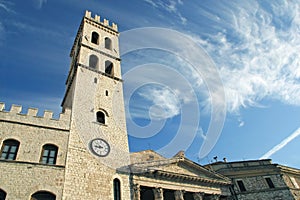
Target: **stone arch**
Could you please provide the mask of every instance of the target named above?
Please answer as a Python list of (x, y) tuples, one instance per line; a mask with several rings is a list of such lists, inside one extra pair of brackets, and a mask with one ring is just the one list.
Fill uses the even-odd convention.
[(105, 45), (105, 48), (111, 50), (112, 50), (112, 40), (110, 38), (106, 37), (105, 37), (104, 41)]
[(43, 191), (38, 191), (31, 195), (31, 199), (29, 200), (56, 200), (56, 195), (50, 192), (46, 191), (45, 191), (41, 190)]
[(114, 178), (113, 181), (113, 186), (114, 200), (121, 200), (121, 182), (119, 178)]
[(7, 193), (3, 190), (0, 188), (0, 200), (5, 200), (6, 198)]
[(97, 32), (93, 31), (91, 37), (91, 42), (98, 45), (99, 43), (99, 34)]
[(1, 149), (1, 159), (11, 160), (15, 160), (17, 155), (20, 144), (21, 143), (17, 140), (13, 139), (6, 139), (3, 143)]
[(97, 69), (99, 60), (97, 56), (93, 54), (89, 56), (89, 67), (95, 69)]
[(105, 73), (109, 75), (113, 75), (114, 73), (114, 68), (113, 70), (114, 67), (112, 62), (108, 60), (106, 60), (105, 63)]

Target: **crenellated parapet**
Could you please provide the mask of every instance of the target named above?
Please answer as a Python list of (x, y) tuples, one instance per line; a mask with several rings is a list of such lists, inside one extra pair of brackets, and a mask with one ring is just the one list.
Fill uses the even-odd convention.
[(109, 21), (110, 20), (104, 19), (102, 22), (99, 15), (95, 15), (94, 17), (91, 16), (91, 12), (90, 11), (86, 11), (85, 13), (85, 17), (92, 20), (105, 26), (117, 32), (118, 32), (118, 28), (117, 24), (113, 23), (110, 26)]
[(38, 109), (36, 108), (28, 108), (27, 112), (26, 113), (22, 112), (22, 106), (18, 105), (12, 105), (9, 111), (5, 111), (5, 103), (1, 102), (0, 103), (0, 122), (17, 123), (29, 125), (42, 127), (49, 128), (65, 130), (69, 130), (70, 124), (71, 110), (66, 108), (62, 114), (61, 112), (58, 119), (54, 118), (53, 117), (53, 112), (51, 111), (45, 110), (43, 114), (43, 116), (38, 116)]

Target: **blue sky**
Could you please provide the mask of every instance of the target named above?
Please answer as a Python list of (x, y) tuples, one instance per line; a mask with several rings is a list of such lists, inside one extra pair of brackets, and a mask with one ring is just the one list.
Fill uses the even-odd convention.
[[(172, 155), (184, 147), (187, 157), (202, 164), (210, 163), (215, 155), (220, 160), (225, 157), (230, 161), (266, 158), (271, 158), (273, 162), (300, 168), (299, 150), (300, 138), (300, 80), (300, 1), (233, 1), (217, 0), (213, 1), (155, 0), (110, 1), (94, 0), (87, 1), (81, 0), (45, 0), (13, 1), (0, 0), (0, 101), (5, 102), (8, 110), (11, 104), (21, 104), (26, 109), (34, 106), (42, 110), (53, 110), (57, 115), (61, 110), (60, 106), (64, 93), (66, 79), (69, 67), (69, 53), (84, 11), (88, 10), (118, 24), (123, 46), (133, 43), (138, 34), (146, 34), (139, 40), (144, 48), (122, 55), (122, 65), (130, 147), (131, 152), (150, 148), (166, 155)], [(209, 141), (213, 141), (209, 153), (203, 153), (200, 147)], [(210, 128), (218, 133), (210, 134)], [(161, 40), (154, 38), (160, 34)], [(179, 50), (173, 50), (179, 46)]]

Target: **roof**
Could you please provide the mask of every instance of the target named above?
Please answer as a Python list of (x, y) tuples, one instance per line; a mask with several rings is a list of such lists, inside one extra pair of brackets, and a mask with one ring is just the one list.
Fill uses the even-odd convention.
[(144, 150), (146, 151), (136, 152), (131, 154), (131, 162), (130, 169), (131, 173), (137, 176), (143, 176), (159, 178), (166, 179), (176, 179), (180, 181), (202, 182), (222, 185), (226, 185), (231, 184), (231, 180), (228, 178), (215, 172), (213, 172), (194, 162), (186, 158), (183, 151), (178, 152), (174, 157), (170, 158), (166, 158), (152, 150)]

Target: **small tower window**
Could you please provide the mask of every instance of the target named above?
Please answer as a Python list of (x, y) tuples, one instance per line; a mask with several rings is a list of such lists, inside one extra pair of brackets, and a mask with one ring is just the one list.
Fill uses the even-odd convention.
[(1, 159), (11, 160), (15, 160), (17, 155), (18, 150), (20, 143), (16, 140), (10, 139), (3, 141), (3, 145), (1, 151)]
[(108, 90), (105, 91), (106, 96), (108, 96), (109, 92), (108, 94)]
[(58, 151), (58, 147), (54, 145), (50, 144), (47, 144), (43, 146), (42, 153), (40, 161), (40, 163), (47, 164), (56, 164), (57, 153)]
[(99, 34), (96, 32), (92, 32), (91, 42), (98, 45), (99, 43)]
[(90, 55), (89, 60), (89, 67), (95, 69), (97, 68), (98, 62), (98, 57), (95, 55)]
[(110, 38), (106, 37), (105, 40), (105, 48), (111, 50), (112, 50), (112, 42)]
[(105, 61), (105, 73), (111, 75), (113, 75), (113, 63), (109, 61)]
[(120, 180), (116, 178), (116, 179), (113, 180), (114, 197), (114, 200), (121, 200), (121, 193)]
[(102, 124), (105, 124), (105, 115), (102, 111), (99, 111), (96, 113), (97, 121), (98, 122)]

